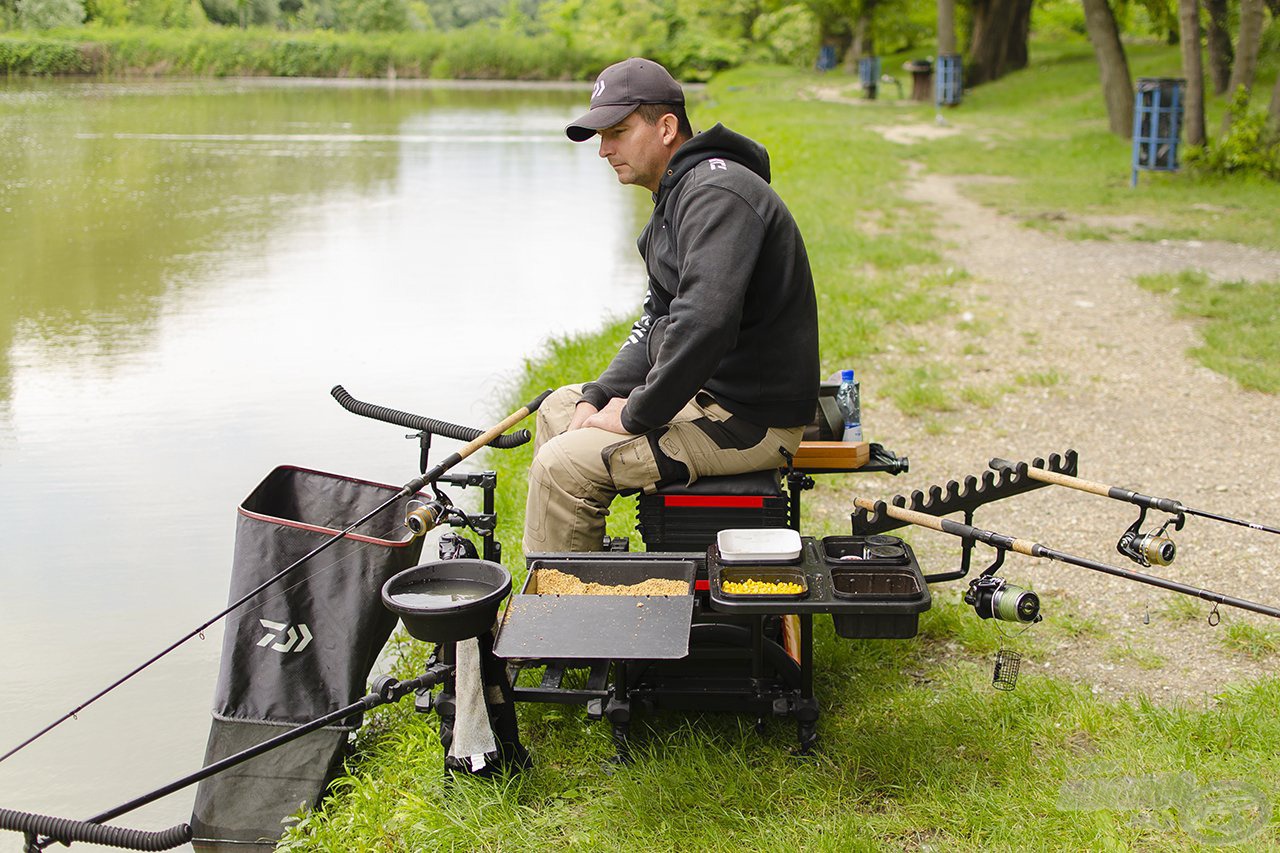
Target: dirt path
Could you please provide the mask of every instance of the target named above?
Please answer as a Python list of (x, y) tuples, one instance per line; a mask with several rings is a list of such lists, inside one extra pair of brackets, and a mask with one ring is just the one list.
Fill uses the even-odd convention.
[[(849, 484), (838, 501), (857, 491), (879, 498), (981, 473), (992, 456), (1022, 461), (1072, 448), (1079, 452), (1081, 477), (1181, 500), (1186, 505), (1273, 524), (1280, 523), (1280, 455), (1275, 452), (1280, 397), (1244, 391), (1231, 380), (1200, 366), (1185, 353), (1200, 342), (1195, 323), (1174, 316), (1172, 297), (1149, 294), (1132, 282), (1141, 273), (1201, 270), (1215, 280), (1280, 279), (1280, 254), (1224, 243), (1073, 241), (1029, 229), (964, 197), (961, 180), (916, 171), (907, 195), (934, 208), (947, 263), (970, 273), (953, 291), (956, 313), (912, 335), (930, 341), (926, 355), (891, 352), (864, 366), (864, 426), (869, 437), (911, 457), (911, 473), (891, 480), (881, 477)], [(1278, 621), (1226, 607), (1216, 629), (1205, 623), (1211, 604), (1082, 569), (1014, 555), (1001, 573), (1015, 582), (1032, 583), (1042, 597), (1048, 621), (1069, 612), (1098, 626), (1067, 640), (1041, 632), (1034, 667), (1109, 695), (1142, 693), (1156, 700), (1205, 701), (1231, 683), (1275, 672), (1280, 653), (1247, 654), (1227, 647), (1226, 639), (1241, 635), (1240, 623), (1275, 631)], [(1115, 552), (1115, 541), (1137, 516), (1136, 507), (1063, 488), (1050, 487), (980, 508), (974, 523), (1107, 563), (1140, 569)], [(1172, 566), (1147, 571), (1226, 593), (1280, 606), (1280, 538), (1191, 517), (1176, 538), (1180, 553)], [(933, 362), (956, 372), (956, 383), (993, 390), (989, 409), (972, 404), (930, 420), (902, 416), (875, 379), (891, 367)], [(956, 566), (959, 540), (918, 530), (912, 537), (928, 572)]]

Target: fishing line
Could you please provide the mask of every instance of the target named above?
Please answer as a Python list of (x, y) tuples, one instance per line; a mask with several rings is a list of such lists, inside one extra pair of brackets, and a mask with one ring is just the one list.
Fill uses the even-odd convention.
[(1026, 539), (1018, 538), (878, 501), (862, 498), (853, 498), (854, 504), (862, 509), (963, 538), (982, 542), (1000, 550), (1010, 550), (1028, 556), (1042, 558), (1077, 566), (1199, 598), (1213, 603), (1215, 614), (1219, 605), (1227, 605), (1280, 619), (1280, 608), (1173, 581), (1166, 578), (1134, 571), (1075, 556)]
[(1202, 517), (1271, 534), (1280, 534), (1280, 528), (1190, 507), (1174, 499), (1150, 496), (1119, 487), (1099, 483), (1020, 463), (1015, 463), (999, 458), (989, 460), (989, 467), (999, 471), (1011, 470), (1041, 482), (1062, 486), (1130, 503), (1145, 508), (1176, 515), (1185, 514)]
[(80, 704), (0, 756), (0, 764), (68, 720), (76, 717), (82, 711), (190, 640), (203, 634), (205, 630), (230, 613), (248, 602), (290, 572), (347, 536), (354, 529), (405, 496), (402, 491), (317, 547), (210, 618), (206, 621), (101, 690)]
[(396, 494), (240, 598), (188, 633), (0, 756), (0, 764), (51, 731), (192, 639), (203, 634), (206, 629), (233, 611), (244, 605), (295, 569), (312, 559), (403, 498), (410, 498), (429, 483), (434, 482), (455, 465), (490, 443), (501, 446), (513, 446), (528, 440), (527, 431), (521, 439), (501, 435), (536, 410), (552, 391), (545, 391), (498, 423), (481, 432), (356, 401), (339, 386), (335, 386), (331, 394), (348, 410), (377, 419), (414, 417), (432, 431), (469, 441), (431, 469), (403, 486)]

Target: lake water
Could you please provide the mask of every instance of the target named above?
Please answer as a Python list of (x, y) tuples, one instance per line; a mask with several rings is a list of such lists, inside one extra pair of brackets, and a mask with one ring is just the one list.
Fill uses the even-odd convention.
[[(0, 80), (0, 689), (0, 753), (7, 751), (221, 609), (226, 603), (237, 505), (274, 466), (289, 463), (399, 485), (417, 474), (417, 449), (404, 430), (347, 414), (327, 394), (339, 382), (359, 399), (483, 427), (500, 417), (497, 401), (519, 367), (552, 336), (595, 327), (609, 314), (630, 314), (642, 295), (643, 275), (633, 246), (648, 193), (618, 186), (592, 145), (569, 144), (560, 129), (585, 103), (585, 88), (438, 86), (411, 83), (240, 81), (83, 83)], [(214, 628), (0, 765), (0, 807), (83, 819), (198, 768), (203, 755), (222, 633)], [(116, 821), (121, 825), (160, 829), (189, 818), (192, 787)], [(20, 835), (3, 833), (0, 850), (20, 849)], [(434, 460), (458, 444), (438, 438)]]

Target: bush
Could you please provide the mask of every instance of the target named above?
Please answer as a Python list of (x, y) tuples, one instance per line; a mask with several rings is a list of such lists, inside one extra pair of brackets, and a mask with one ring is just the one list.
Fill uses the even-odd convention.
[(340, 0), (337, 6), (340, 28), (363, 32), (401, 32), (413, 29), (421, 29), (422, 25), (415, 20), (405, 0)]
[(804, 5), (794, 4), (760, 15), (753, 24), (752, 38), (756, 46), (755, 60), (807, 67), (816, 53), (819, 40), (819, 30), (818, 23), (812, 12)]
[(1230, 110), (1234, 117), (1229, 130), (1223, 137), (1204, 146), (1189, 146), (1186, 153), (1186, 163), (1195, 172), (1213, 175), (1244, 174), (1257, 174), (1280, 181), (1280, 138), (1268, 134), (1267, 116), (1262, 110), (1249, 110), (1249, 93), (1241, 86), (1232, 99)]
[(16, 8), (19, 27), (27, 29), (45, 30), (57, 28), (78, 26), (83, 23), (86, 13), (82, 0), (18, 0)]
[(78, 44), (42, 38), (12, 38), (0, 37), (0, 73), (31, 75), (71, 74), (82, 73), (91, 70), (87, 57)]

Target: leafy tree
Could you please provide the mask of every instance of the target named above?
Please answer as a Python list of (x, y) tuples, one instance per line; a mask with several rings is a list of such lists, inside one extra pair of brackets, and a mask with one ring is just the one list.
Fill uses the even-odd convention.
[(129, 18), (129, 9), (125, 0), (85, 0), (86, 21), (95, 21), (107, 26), (121, 26), (127, 23)]
[[(1264, 12), (1263, 0), (1240, 0), (1240, 21), (1237, 42), (1237, 54), (1227, 89), (1234, 95), (1242, 89), (1246, 92), (1245, 104), (1247, 101), (1247, 93), (1251, 92), (1255, 78), (1257, 61), (1261, 46)], [(1233, 107), (1228, 109), (1224, 115), (1222, 128), (1224, 133), (1228, 131), (1236, 113)]]
[(226, 26), (254, 26), (273, 25), (280, 17), (280, 7), (277, 0), (199, 0), (205, 15), (209, 21)]
[(806, 65), (813, 55), (814, 47), (818, 42), (818, 24), (811, 11), (799, 2), (771, 11), (766, 11), (754, 20), (751, 34), (754, 47), (752, 52), (755, 59), (794, 65)]
[(78, 26), (83, 23), (86, 13), (82, 0), (18, 0), (16, 7), (16, 15), (19, 26), (29, 29), (48, 29)]
[(415, 21), (405, 0), (340, 0), (337, 6), (340, 28), (366, 32), (399, 32), (413, 29)]

